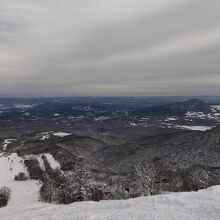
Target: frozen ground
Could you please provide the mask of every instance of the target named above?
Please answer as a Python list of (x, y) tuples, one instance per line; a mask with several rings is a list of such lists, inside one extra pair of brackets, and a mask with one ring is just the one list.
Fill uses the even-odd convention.
[(1, 172), (0, 186), (8, 186), (12, 191), (11, 199), (7, 207), (3, 208), (0, 208), (0, 219), (3, 220), (149, 220), (159, 220), (157, 219), (176, 220), (190, 220), (216, 220), (220, 219), (220, 186), (215, 186), (208, 189), (197, 192), (190, 192), (166, 194), (156, 196), (117, 201), (85, 202), (74, 203), (69, 205), (55, 205), (44, 203), (38, 201), (38, 192), (40, 185), (35, 181), (27, 180), (29, 181), (18, 182), (14, 181), (14, 175), (20, 171), (27, 172), (23, 164), (23, 160), (13, 153), (11, 156), (7, 157), (0, 155), (0, 174)]

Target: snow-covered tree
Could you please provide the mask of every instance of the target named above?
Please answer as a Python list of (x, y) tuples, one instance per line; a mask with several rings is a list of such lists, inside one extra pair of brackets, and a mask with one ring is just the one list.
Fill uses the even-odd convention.
[(47, 172), (48, 170), (47, 177), (43, 182), (43, 186), (41, 188), (40, 192), (40, 196), (41, 200), (48, 202), (68, 204), (76, 201), (80, 201), (87, 200), (87, 197), (89, 188), (88, 184), (89, 176), (89, 172), (85, 162), (83, 158), (78, 158), (75, 162), (73, 167), (71, 170), (62, 172), (59, 170), (54, 170), (50, 169), (49, 164), (45, 162), (46, 168)]
[(0, 189), (0, 207), (8, 206), (7, 205), (10, 198), (11, 191), (8, 187), (4, 186)]

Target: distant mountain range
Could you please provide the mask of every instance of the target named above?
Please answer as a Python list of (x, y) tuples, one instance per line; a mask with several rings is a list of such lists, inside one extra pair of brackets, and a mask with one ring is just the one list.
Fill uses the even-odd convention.
[(159, 116), (179, 116), (181, 117), (185, 115), (188, 111), (199, 112), (210, 113), (211, 111), (210, 105), (199, 99), (192, 99), (182, 102), (178, 102), (170, 104), (154, 106), (140, 108), (136, 110), (131, 112), (132, 115), (136, 115), (140, 117), (147, 116), (154, 116), (152, 117)]

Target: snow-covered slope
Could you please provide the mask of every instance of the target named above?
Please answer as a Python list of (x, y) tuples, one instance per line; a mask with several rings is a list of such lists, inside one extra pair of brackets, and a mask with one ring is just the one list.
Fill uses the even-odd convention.
[(33, 158), (37, 159), (41, 169), (44, 170), (45, 170), (44, 162), (43, 161), (42, 156), (44, 155), (46, 158), (50, 166), (53, 170), (58, 169), (62, 168), (61, 167), (60, 163), (56, 160), (54, 158), (52, 154), (48, 153), (43, 153), (45, 154), (31, 155), (24, 157), (27, 158), (31, 159), (29, 158), (35, 159)]
[(5, 220), (106, 220), (153, 220), (163, 219), (170, 220), (174, 219), (207, 220), (214, 220), (220, 219), (220, 186), (215, 186), (208, 189), (197, 192), (188, 192), (167, 194), (149, 197), (143, 197), (134, 199), (115, 201), (87, 202), (80, 202), (67, 205), (56, 205), (44, 203), (38, 201), (38, 194), (39, 186), (37, 182), (29, 180), (28, 181), (18, 182), (14, 181), (14, 176), (18, 171), (27, 172), (21, 160), (16, 154), (12, 154), (9, 158), (1, 155), (0, 160), (0, 173), (1, 175), (0, 186), (4, 185), (10, 187), (12, 191), (12, 197), (7, 207), (3, 208), (0, 208), (0, 219)]
[[(16, 153), (14, 153), (8, 156), (1, 154), (0, 155), (0, 187), (5, 186), (9, 187), (10, 188), (12, 192), (11, 194), (11, 198), (8, 205), (6, 209), (10, 210), (11, 214), (16, 211), (17, 208), (22, 207), (26, 207), (30, 204), (38, 201), (38, 193), (40, 185), (37, 181), (30, 180), (24, 181), (15, 181), (14, 179), (15, 175), (21, 172), (25, 173), (28, 177), (28, 173), (22, 158), (18, 157)], [(1, 212), (5, 209), (1, 207), (0, 212), (0, 219), (6, 219), (6, 215)], [(13, 219), (15, 218), (10, 218)]]

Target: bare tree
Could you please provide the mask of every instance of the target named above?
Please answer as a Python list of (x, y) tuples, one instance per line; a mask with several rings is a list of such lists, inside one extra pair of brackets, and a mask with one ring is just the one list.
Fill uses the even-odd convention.
[(58, 194), (56, 183), (55, 179), (53, 179), (49, 177), (47, 177), (44, 181), (42, 186), (40, 190), (40, 200), (43, 201), (50, 203), (55, 202), (57, 202)]
[(158, 194), (160, 191), (160, 186), (161, 170), (158, 162), (156, 161), (152, 161), (154, 162), (145, 162), (145, 163), (141, 165), (135, 166), (135, 174), (137, 178), (137, 182), (138, 190), (143, 195), (151, 195)]
[(208, 172), (203, 169), (196, 167), (193, 167), (183, 170), (180, 171), (180, 174), (182, 181), (183, 190), (186, 191), (196, 191), (200, 189), (205, 188), (207, 187), (208, 177)]

